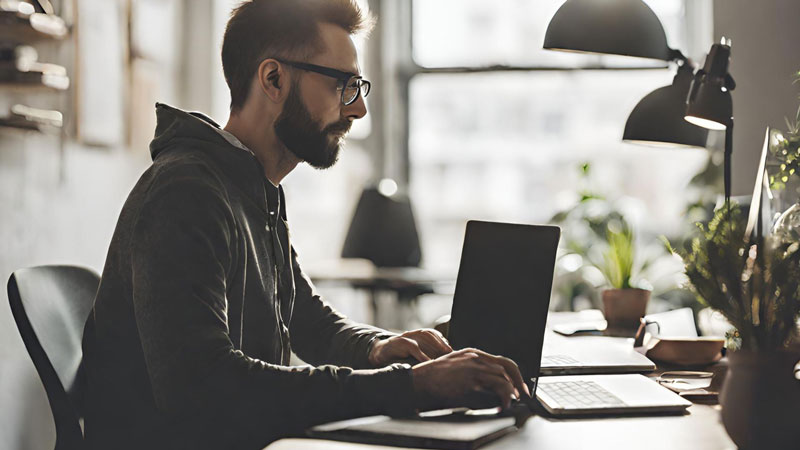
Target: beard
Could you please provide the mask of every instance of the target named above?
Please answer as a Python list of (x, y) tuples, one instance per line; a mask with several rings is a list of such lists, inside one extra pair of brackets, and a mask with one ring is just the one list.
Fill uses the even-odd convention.
[(322, 128), (311, 116), (300, 96), (298, 83), (294, 82), (292, 86), (282, 111), (274, 125), (275, 133), (284, 145), (295, 155), (317, 169), (327, 169), (334, 165), (337, 161), (344, 137), (351, 127), (351, 120), (344, 119)]

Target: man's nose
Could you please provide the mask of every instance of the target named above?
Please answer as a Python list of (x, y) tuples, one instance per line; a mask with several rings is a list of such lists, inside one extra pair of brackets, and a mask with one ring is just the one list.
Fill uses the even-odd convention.
[(355, 101), (349, 105), (344, 106), (343, 112), (344, 116), (352, 120), (363, 118), (367, 112), (366, 104), (362, 95), (359, 92), (359, 94)]

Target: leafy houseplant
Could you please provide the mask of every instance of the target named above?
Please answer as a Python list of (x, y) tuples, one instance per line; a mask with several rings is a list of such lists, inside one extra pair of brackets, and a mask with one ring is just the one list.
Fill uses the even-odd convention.
[(651, 291), (633, 287), (632, 282), (634, 267), (634, 240), (632, 230), (624, 220), (611, 222), (607, 229), (607, 248), (603, 254), (602, 262), (595, 265), (603, 274), (611, 288), (603, 291), (602, 296), (604, 308), (604, 312), (610, 328), (632, 329), (637, 327), (640, 318), (644, 316)]
[(617, 289), (630, 289), (633, 275), (634, 255), (633, 233), (628, 225), (623, 221), (619, 230), (616, 226), (610, 227), (607, 231), (607, 239), (608, 247), (606, 251), (603, 255), (603, 262), (597, 266), (605, 277), (611, 287)]
[[(770, 174), (769, 179), (770, 188), (774, 191), (781, 191), (785, 190), (792, 179), (796, 178), (800, 171), (800, 105), (793, 120), (786, 119), (787, 130), (784, 134), (776, 133), (771, 140), (770, 151), (771, 165), (776, 166), (777, 170)], [(800, 191), (800, 186), (794, 186), (789, 194), (793, 195), (796, 201)], [(800, 83), (800, 70), (794, 75), (796, 76), (795, 83)]]
[(595, 188), (590, 163), (583, 163), (577, 167), (579, 176), (574, 203), (553, 215), (549, 222), (561, 225), (563, 231), (553, 288), (555, 309), (573, 310), (589, 307), (602, 307), (602, 287), (623, 288), (646, 287), (653, 290), (666, 302), (678, 305), (695, 304), (694, 296), (687, 290), (678, 286), (677, 275), (681, 271), (681, 267), (656, 239), (645, 239), (638, 241), (634, 238), (633, 228), (625, 218), (626, 197), (608, 198)]
[(700, 225), (700, 234), (691, 241), (691, 248), (682, 254), (686, 268), (686, 274), (700, 301), (717, 310), (735, 327), (737, 334), (737, 343), (742, 349), (754, 351), (770, 351), (785, 347), (796, 334), (796, 323), (800, 310), (800, 243), (765, 238), (761, 245), (751, 245), (743, 239), (746, 219), (737, 205), (731, 205), (730, 209), (723, 207), (718, 209), (707, 226)]
[(700, 301), (721, 312), (736, 329), (739, 350), (729, 352), (729, 370), (720, 396), (723, 422), (729, 435), (740, 448), (794, 448), (800, 437), (800, 429), (795, 425), (794, 410), (800, 399), (800, 382), (794, 377), (793, 368), (800, 358), (800, 352), (789, 346), (797, 334), (796, 323), (800, 310), (800, 242), (766, 238), (754, 244), (744, 237), (745, 218), (738, 206), (718, 208), (708, 226), (700, 226), (699, 233), (682, 253), (688, 278)]
[[(773, 225), (773, 232), (774, 236), (785, 241), (800, 241), (800, 106), (797, 111), (793, 120), (786, 119), (787, 130), (783, 133), (770, 129), (769, 144), (769, 152), (767, 160), (767, 170), (769, 174), (769, 185), (773, 195), (770, 202), (772, 210), (778, 213)], [(795, 83), (800, 82), (800, 70), (796, 75)]]

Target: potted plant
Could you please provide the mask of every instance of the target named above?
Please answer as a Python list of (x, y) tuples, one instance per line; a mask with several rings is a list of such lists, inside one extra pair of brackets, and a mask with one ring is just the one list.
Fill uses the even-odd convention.
[[(786, 119), (787, 130), (782, 133), (772, 129), (769, 141), (769, 152), (767, 160), (767, 170), (769, 174), (769, 185), (773, 197), (772, 202), (774, 211), (778, 211), (779, 215), (774, 224), (773, 233), (782, 240), (800, 240), (800, 175), (800, 132), (800, 107), (799, 107), (793, 120)], [(795, 83), (800, 82), (800, 70), (796, 75)]]
[(605, 316), (610, 330), (634, 330), (638, 327), (640, 318), (644, 316), (651, 291), (633, 286), (634, 260), (634, 238), (631, 228), (623, 219), (609, 224), (606, 235), (607, 248), (602, 256), (602, 261), (594, 264), (604, 276), (609, 287), (602, 292), (602, 299)]
[[(800, 198), (800, 183), (797, 175), (800, 174), (800, 105), (793, 120), (786, 118), (787, 130), (783, 133), (774, 130), (770, 136), (768, 160), (769, 184), (771, 191), (775, 194), (775, 198), (779, 211), (785, 211), (787, 207), (797, 203)], [(796, 74), (795, 83), (800, 83), (800, 70)]]
[(722, 313), (735, 329), (729, 349), (729, 369), (721, 394), (722, 418), (729, 435), (740, 448), (795, 448), (800, 439), (800, 427), (796, 426), (795, 410), (800, 401), (800, 382), (795, 377), (794, 366), (800, 359), (800, 352), (791, 344), (797, 334), (797, 319), (800, 312), (800, 241), (784, 241), (771, 236), (755, 243), (744, 236), (746, 219), (737, 205), (719, 208), (707, 226), (700, 226), (698, 234), (682, 253), (687, 276), (700, 301)]
[[(575, 310), (591, 307), (603, 308), (603, 289), (622, 289), (628, 294), (628, 288), (644, 287), (651, 290), (667, 303), (675, 305), (695, 304), (694, 296), (688, 290), (678, 287), (677, 278), (683, 267), (656, 239), (635, 240), (632, 226), (625, 218), (631, 204), (627, 197), (608, 198), (601, 192), (593, 188), (590, 163), (583, 163), (578, 167), (579, 179), (574, 203), (553, 215), (549, 222), (562, 226), (562, 235), (553, 288), (554, 299), (551, 303), (556, 309)], [(631, 325), (633, 332), (638, 324), (638, 316), (636, 323)]]

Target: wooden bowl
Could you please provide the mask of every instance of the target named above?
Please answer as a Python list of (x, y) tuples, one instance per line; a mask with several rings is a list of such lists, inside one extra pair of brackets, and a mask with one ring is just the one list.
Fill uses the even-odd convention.
[(722, 357), (722, 350), (724, 346), (724, 339), (719, 337), (696, 337), (694, 338), (657, 338), (658, 340), (646, 353), (646, 357), (663, 362), (683, 366), (699, 366), (708, 365), (719, 361)]

